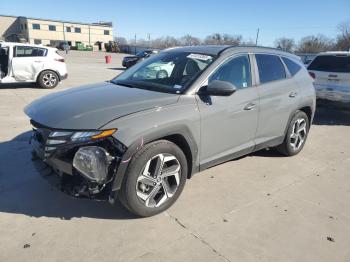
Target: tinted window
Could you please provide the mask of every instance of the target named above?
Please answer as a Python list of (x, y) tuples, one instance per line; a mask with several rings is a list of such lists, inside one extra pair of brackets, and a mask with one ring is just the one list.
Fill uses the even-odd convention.
[(81, 33), (81, 28), (77, 27), (75, 29), (75, 33)]
[(286, 78), (286, 75), (284, 67), (279, 57), (274, 55), (257, 54), (256, 59), (259, 71), (260, 82), (261, 84)]
[(315, 58), (309, 66), (308, 69), (311, 70), (320, 71), (333, 72), (346, 73), (350, 73), (350, 56), (342, 56), (326, 55), (322, 55), (324, 56), (319, 56)]
[(229, 82), (236, 86), (238, 89), (249, 87), (251, 86), (251, 80), (250, 65), (248, 56), (241, 56), (232, 59), (225, 63), (217, 69), (214, 74), (209, 77), (209, 83), (215, 80), (217, 80)]
[(49, 30), (52, 31), (56, 31), (56, 26), (54, 25), (49, 25)]
[(301, 68), (301, 66), (290, 59), (285, 57), (282, 57), (282, 59), (286, 65), (288, 69), (292, 76), (293, 76), (299, 72)]
[(40, 24), (32, 24), (32, 28), (35, 29), (39, 30), (40, 28)]
[(159, 92), (178, 93), (182, 93), (201, 74), (214, 60), (214, 56), (201, 54), (184, 52), (167, 52), (165, 51), (157, 55), (152, 56), (135, 65), (111, 81), (112, 83), (137, 88), (159, 91)]
[(18, 57), (31, 57), (46, 56), (47, 52), (47, 49), (43, 48), (30, 47), (26, 46), (17, 46), (16, 48), (16, 52), (15, 56)]

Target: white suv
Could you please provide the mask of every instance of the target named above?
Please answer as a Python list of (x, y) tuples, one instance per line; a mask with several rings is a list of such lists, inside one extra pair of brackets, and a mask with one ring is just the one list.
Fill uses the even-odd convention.
[(41, 45), (35, 45), (16, 43), (0, 42), (0, 83), (32, 82), (36, 82), (43, 88), (53, 88), (57, 86), (60, 81), (66, 79), (68, 75), (66, 65), (63, 57), (59, 55), (56, 48), (45, 47)]
[(309, 74), (315, 79), (314, 86), (316, 90), (316, 94), (318, 99), (322, 99), (340, 103), (350, 104), (350, 52), (324, 52), (326, 53), (321, 53), (312, 61), (308, 67)]

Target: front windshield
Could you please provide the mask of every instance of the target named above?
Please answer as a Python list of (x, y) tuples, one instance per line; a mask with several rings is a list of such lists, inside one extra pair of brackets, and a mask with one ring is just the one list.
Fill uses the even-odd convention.
[(185, 52), (164, 52), (151, 57), (137, 64), (112, 80), (111, 82), (117, 84), (132, 87), (157, 91), (172, 93), (182, 93), (206, 68), (214, 61), (214, 57), (209, 55)]

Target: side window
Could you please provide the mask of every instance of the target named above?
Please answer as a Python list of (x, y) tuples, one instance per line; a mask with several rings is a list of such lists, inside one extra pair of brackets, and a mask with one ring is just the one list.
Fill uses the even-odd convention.
[(286, 77), (284, 66), (282, 62), (278, 56), (272, 55), (261, 54), (257, 54), (255, 55), (258, 67), (259, 72), (260, 84), (262, 84), (278, 80), (285, 79)]
[(17, 46), (16, 49), (15, 57), (31, 57), (46, 56), (47, 53), (47, 49), (43, 48), (30, 47), (26, 46)]
[(251, 86), (251, 77), (249, 57), (246, 55), (243, 56), (235, 57), (226, 62), (222, 65), (211, 75), (209, 79), (209, 83), (215, 80), (226, 81), (231, 83), (239, 89), (245, 88)]
[(285, 57), (282, 57), (283, 62), (285, 63), (289, 71), (292, 76), (296, 75), (301, 69), (301, 66), (293, 61), (293, 60), (290, 59)]

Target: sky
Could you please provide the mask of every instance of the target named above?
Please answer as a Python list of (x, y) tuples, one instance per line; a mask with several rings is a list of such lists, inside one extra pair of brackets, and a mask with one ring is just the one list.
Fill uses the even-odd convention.
[(236, 0), (171, 0), (155, 0), (151, 1), (133, 0), (105, 0), (101, 1), (77, 0), (44, 1), (26, 0), (7, 1), (3, 0), (0, 6), (0, 14), (43, 18), (82, 22), (112, 21), (114, 26), (114, 36), (120, 36), (133, 40), (135, 33), (138, 38), (147, 39), (148, 33), (152, 39), (167, 35), (178, 37), (188, 34), (201, 38), (214, 33), (226, 33), (234, 35), (238, 34), (243, 36), (244, 40), (255, 40), (257, 29), (260, 29), (258, 45), (273, 46), (276, 38), (283, 37), (294, 38), (297, 42), (304, 36), (321, 33), (329, 37), (337, 37), (337, 25), (342, 22), (350, 21), (350, 0)]

